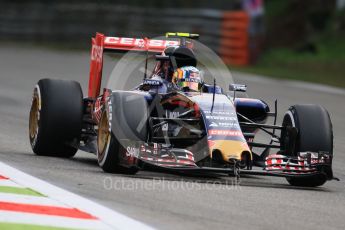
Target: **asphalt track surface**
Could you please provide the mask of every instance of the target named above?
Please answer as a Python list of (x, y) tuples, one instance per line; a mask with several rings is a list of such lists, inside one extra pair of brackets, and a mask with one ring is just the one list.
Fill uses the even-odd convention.
[(223, 177), (187, 177), (143, 170), (134, 176), (105, 174), (98, 166), (95, 156), (79, 151), (74, 159), (62, 159), (36, 156), (32, 153), (28, 140), (28, 117), (32, 91), (39, 78), (47, 77), (73, 79), (81, 82), (85, 94), (86, 93), (89, 67), (89, 52), (50, 49), (11, 45), (2, 45), (0, 51), (0, 161), (53, 184), (90, 199), (126, 215), (159, 229), (319, 229), (343, 229), (345, 225), (345, 97), (344, 91), (288, 81), (280, 81), (234, 73), (236, 81), (248, 84), (248, 91), (251, 96), (263, 99), (272, 105), (275, 98), (279, 101), (278, 111), (282, 115), (290, 105), (298, 103), (317, 103), (323, 105), (330, 113), (334, 128), (334, 143), (335, 147), (334, 172), (341, 182), (331, 181), (319, 188), (300, 188), (289, 186), (284, 178), (277, 178), (252, 176), (242, 177), (239, 185), (234, 185), (233, 178)]

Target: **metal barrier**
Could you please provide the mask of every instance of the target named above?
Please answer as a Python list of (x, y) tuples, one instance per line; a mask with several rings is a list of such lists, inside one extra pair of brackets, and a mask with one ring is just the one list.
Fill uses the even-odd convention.
[(79, 46), (88, 47), (90, 43), (90, 39), (97, 30), (105, 34), (120, 36), (153, 37), (161, 35), (168, 31), (176, 31), (198, 33), (201, 35), (200, 41), (221, 55), (226, 64), (241, 65), (248, 64), (248, 36), (247, 32), (248, 24), (248, 18), (244, 12), (231, 12), (227, 11), (202, 9), (144, 8), (123, 5), (103, 4), (88, 2), (88, 3), (59, 1), (54, 2), (36, 1), (33, 3), (23, 2), (25, 3), (6, 1), (2, 4), (0, 18), (0, 40), (8, 40), (21, 41), (74, 43)]

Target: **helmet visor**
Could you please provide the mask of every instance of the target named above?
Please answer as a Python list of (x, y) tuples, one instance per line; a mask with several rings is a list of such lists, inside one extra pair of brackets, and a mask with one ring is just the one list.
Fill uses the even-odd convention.
[(201, 83), (200, 81), (196, 79), (191, 78), (189, 79), (181, 79), (178, 83), (179, 88), (183, 89), (184, 88), (189, 88), (189, 90), (196, 91), (200, 91), (201, 89)]

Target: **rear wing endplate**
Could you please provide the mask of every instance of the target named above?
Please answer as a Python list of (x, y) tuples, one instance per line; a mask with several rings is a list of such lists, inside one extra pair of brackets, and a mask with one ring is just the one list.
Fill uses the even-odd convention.
[(108, 37), (100, 33), (96, 33), (96, 36), (92, 38), (91, 58), (90, 69), (89, 83), (88, 92), (88, 98), (95, 99), (99, 96), (102, 76), (103, 60), (103, 53), (108, 51), (113, 52), (134, 51), (138, 51), (160, 53), (164, 51), (166, 47), (173, 46), (178, 46), (180, 43), (180, 41), (170, 40), (165, 40), (142, 38), (113, 37)]

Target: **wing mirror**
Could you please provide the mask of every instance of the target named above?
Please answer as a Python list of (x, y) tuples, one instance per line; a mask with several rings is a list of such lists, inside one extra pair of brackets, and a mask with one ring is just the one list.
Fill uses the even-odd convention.
[(229, 85), (229, 89), (230, 91), (241, 92), (246, 92), (247, 90), (247, 86), (243, 84), (231, 84)]

